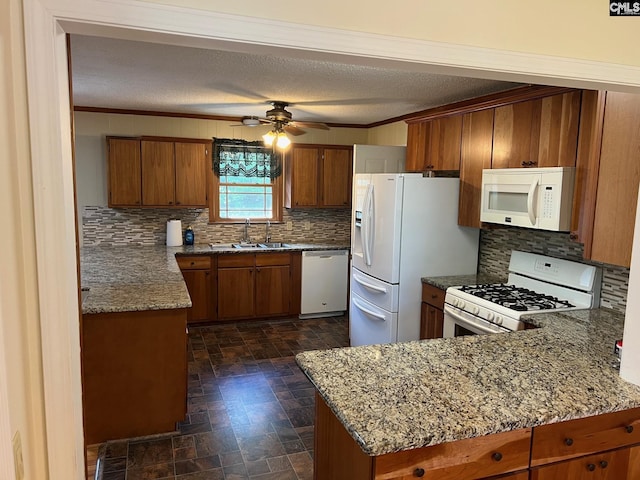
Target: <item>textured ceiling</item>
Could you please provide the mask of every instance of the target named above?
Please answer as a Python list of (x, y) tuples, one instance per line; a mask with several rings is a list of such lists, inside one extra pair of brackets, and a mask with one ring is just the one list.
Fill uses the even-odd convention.
[(71, 38), (72, 73), (74, 105), (81, 106), (144, 110), (239, 117), (248, 116), (264, 116), (271, 100), (289, 101), (294, 120), (346, 124), (367, 125), (434, 107), (516, 87), (520, 84), (497, 81), (449, 76), (338, 63), (175, 46), (107, 38), (75, 35)]

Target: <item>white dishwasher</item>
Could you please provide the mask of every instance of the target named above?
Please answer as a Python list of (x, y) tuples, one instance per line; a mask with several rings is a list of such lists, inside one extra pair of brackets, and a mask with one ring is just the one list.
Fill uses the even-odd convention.
[(300, 318), (309, 318), (342, 315), (347, 309), (348, 283), (348, 250), (327, 250), (323, 251), (302, 251), (302, 272), (301, 309)]

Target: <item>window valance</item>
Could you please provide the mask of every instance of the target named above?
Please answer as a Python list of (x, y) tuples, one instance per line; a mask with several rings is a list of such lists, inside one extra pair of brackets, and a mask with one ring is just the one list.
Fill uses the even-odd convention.
[(274, 179), (282, 175), (282, 153), (276, 151), (271, 147), (267, 147), (260, 141), (251, 142), (243, 140), (233, 139), (213, 138), (213, 169), (216, 176), (262, 178), (269, 178)]

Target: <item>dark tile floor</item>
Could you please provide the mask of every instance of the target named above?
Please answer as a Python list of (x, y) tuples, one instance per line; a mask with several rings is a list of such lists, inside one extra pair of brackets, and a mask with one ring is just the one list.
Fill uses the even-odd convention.
[(297, 319), (189, 327), (189, 366), (188, 417), (179, 426), (179, 433), (150, 438), (113, 441), (99, 446), (98, 478), (105, 480), (236, 480), (242, 479), (263, 480), (311, 480), (313, 476), (314, 389), (295, 363), (294, 354), (307, 350), (348, 346), (348, 326), (345, 316), (322, 319)]

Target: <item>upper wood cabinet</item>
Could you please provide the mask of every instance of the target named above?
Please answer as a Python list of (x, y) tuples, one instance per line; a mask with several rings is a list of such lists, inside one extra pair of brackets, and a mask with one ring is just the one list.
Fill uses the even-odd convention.
[(581, 91), (574, 91), (566, 93), (502, 106), (495, 108), (493, 140), (492, 168), (546, 167), (559, 166), (575, 166), (576, 157)]
[(611, 92), (592, 92), (584, 92), (580, 142), (577, 166), (577, 175), (573, 217), (574, 227), (571, 237), (584, 244), (584, 258), (605, 263), (629, 267), (631, 258), (640, 172), (640, 95)]
[(462, 115), (454, 115), (424, 122), (412, 123), (408, 125), (407, 140), (407, 147), (406, 170), (413, 172), (458, 170), (460, 166), (460, 156), (462, 124)]
[(349, 208), (351, 204), (351, 189), (353, 148), (346, 146), (309, 145), (294, 144), (287, 156), (285, 172), (285, 198), (284, 207), (289, 208)]
[(108, 203), (110, 207), (129, 206), (140, 206), (142, 201), (140, 149), (140, 143), (139, 139), (108, 138)]
[(458, 225), (479, 228), (481, 224), (480, 219), (480, 213), (482, 170), (491, 168), (493, 126), (494, 118), (494, 108), (466, 114), (463, 119), (460, 178), (460, 187), (458, 217)]
[(210, 141), (206, 140), (179, 139), (127, 138), (108, 137), (109, 206), (116, 207), (144, 206), (149, 207), (207, 207), (207, 172)]

